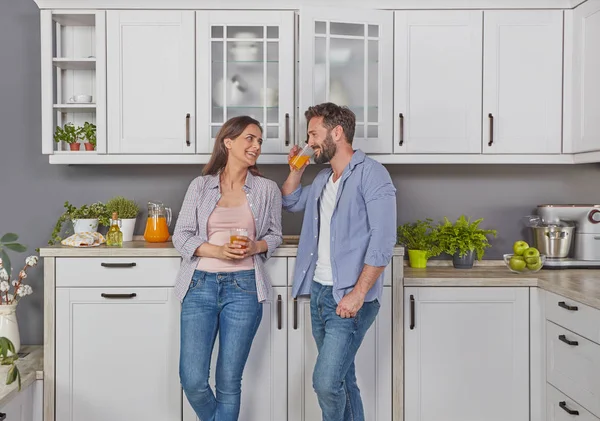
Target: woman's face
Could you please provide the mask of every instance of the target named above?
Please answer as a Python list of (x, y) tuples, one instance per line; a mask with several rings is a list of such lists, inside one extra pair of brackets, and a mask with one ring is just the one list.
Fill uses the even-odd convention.
[(236, 139), (225, 139), (225, 144), (228, 149), (229, 153), (228, 159), (233, 159), (244, 164), (249, 167), (255, 165), (258, 158), (261, 152), (261, 146), (263, 141), (261, 131), (258, 126), (250, 123)]

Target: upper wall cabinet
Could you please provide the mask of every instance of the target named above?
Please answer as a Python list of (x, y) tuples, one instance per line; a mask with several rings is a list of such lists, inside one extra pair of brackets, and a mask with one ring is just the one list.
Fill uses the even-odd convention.
[(194, 11), (107, 11), (107, 79), (108, 101), (108, 153), (113, 154), (194, 154), (196, 147), (194, 126), (195, 122), (195, 94)]
[(561, 154), (562, 126), (562, 66), (563, 12), (559, 10), (543, 11), (484, 11), (483, 131), (484, 153), (501, 154)]
[(356, 115), (356, 128), (353, 145), (368, 153), (392, 153), (392, 123), (391, 119), (393, 88), (393, 13), (389, 11), (305, 8), (300, 10), (300, 38), (299, 42), (300, 78), (299, 139), (306, 139), (306, 122), (304, 112), (308, 106), (330, 101), (340, 105), (347, 105)]
[(481, 153), (482, 41), (482, 11), (404, 11), (395, 13), (395, 69), (394, 128), (395, 136), (394, 153)]
[(263, 137), (262, 154), (287, 153), (291, 147), (295, 109), (294, 100), (294, 12), (210, 11), (196, 13), (196, 46), (197, 50), (196, 65), (197, 78), (196, 95), (198, 117), (197, 124), (197, 153), (210, 153), (217, 133), (225, 121), (235, 116), (248, 115), (258, 120), (263, 125)]
[(106, 111), (105, 16), (105, 11), (58, 11), (42, 10), (40, 15), (41, 47), (42, 125), (42, 153), (59, 155), (65, 153), (93, 153), (92, 143), (86, 142), (82, 139), (76, 140), (74, 136), (56, 138), (58, 142), (54, 142), (54, 134), (57, 126), (63, 129), (68, 123), (81, 128), (86, 122), (97, 126), (96, 139), (96, 151), (102, 153), (106, 152)]
[(572, 149), (564, 151), (577, 153), (596, 151), (600, 150), (600, 80), (598, 76), (600, 72), (600, 1), (594, 0), (584, 3), (568, 14), (566, 21), (572, 29), (572, 39), (566, 45), (570, 47), (570, 56), (565, 50), (565, 84), (567, 88), (565, 94), (565, 137), (571, 141)]

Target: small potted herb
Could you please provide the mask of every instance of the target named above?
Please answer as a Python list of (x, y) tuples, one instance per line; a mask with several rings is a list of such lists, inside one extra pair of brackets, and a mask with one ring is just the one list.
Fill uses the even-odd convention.
[(0, 337), (0, 365), (9, 365), (10, 367), (8, 370), (6, 379), (5, 384), (7, 385), (11, 384), (16, 381), (18, 381), (18, 390), (21, 391), (21, 376), (18, 368), (15, 363), (19, 358), (18, 354), (13, 343), (8, 338), (4, 337)]
[(57, 126), (54, 135), (54, 140), (58, 143), (62, 141), (69, 145), (71, 151), (80, 151), (80, 143), (78, 143), (81, 133), (81, 128), (78, 127), (71, 123), (66, 123), (63, 127)]
[[(106, 205), (101, 202), (97, 202), (90, 205), (85, 204), (78, 208), (66, 201), (64, 205), (65, 210), (56, 223), (48, 244), (52, 245), (61, 241), (61, 233), (64, 223), (68, 221), (72, 222), (74, 233), (86, 232), (94, 232), (98, 230), (98, 224), (108, 226), (110, 221), (110, 215), (107, 210)], [(69, 234), (68, 227), (65, 234)]]
[(432, 224), (433, 220), (428, 218), (423, 221), (419, 220), (414, 223), (407, 223), (398, 227), (397, 232), (398, 244), (404, 245), (408, 249), (409, 263), (412, 268), (425, 268), (427, 264), (427, 260), (431, 257), (437, 256), (441, 253), (441, 249), (438, 244), (437, 239), (437, 228)]
[(94, 151), (96, 148), (96, 125), (88, 122), (85, 122), (83, 127), (79, 129), (81, 130), (82, 138), (86, 141), (84, 144), (86, 151)]
[(481, 260), (484, 254), (485, 249), (491, 246), (487, 236), (492, 235), (495, 237), (497, 234), (496, 230), (479, 228), (479, 224), (483, 221), (483, 217), (472, 222), (462, 214), (454, 223), (444, 216), (444, 221), (437, 226), (439, 244), (443, 252), (453, 256), (453, 264), (455, 268), (464, 269), (469, 269), (473, 267), (473, 263), (476, 255), (477, 260)]
[(108, 201), (106, 205), (109, 215), (116, 211), (122, 222), (121, 229), (123, 236), (123, 240), (124, 242), (133, 240), (133, 235), (137, 216), (140, 210), (135, 201), (126, 198), (121, 196), (116, 196)]

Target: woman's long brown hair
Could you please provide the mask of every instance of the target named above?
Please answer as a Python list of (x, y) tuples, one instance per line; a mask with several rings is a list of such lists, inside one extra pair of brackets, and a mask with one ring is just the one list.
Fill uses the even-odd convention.
[[(210, 159), (203, 169), (203, 175), (217, 175), (225, 168), (228, 158), (228, 151), (224, 143), (225, 139), (235, 139), (241, 135), (248, 125), (252, 124), (257, 126), (262, 134), (262, 128), (259, 122), (253, 118), (248, 116), (240, 116), (232, 118), (225, 122), (217, 134), (215, 140), (213, 151)], [(256, 164), (247, 169), (256, 177), (261, 175)]]

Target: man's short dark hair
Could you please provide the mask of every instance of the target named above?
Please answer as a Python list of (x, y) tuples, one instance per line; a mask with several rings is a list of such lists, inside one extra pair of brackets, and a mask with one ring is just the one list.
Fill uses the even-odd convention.
[(329, 131), (339, 125), (342, 129), (349, 144), (352, 144), (355, 131), (356, 117), (354, 113), (346, 106), (339, 106), (331, 102), (327, 102), (313, 106), (310, 106), (305, 112), (305, 117), (308, 124), (313, 117), (323, 117), (323, 124)]

